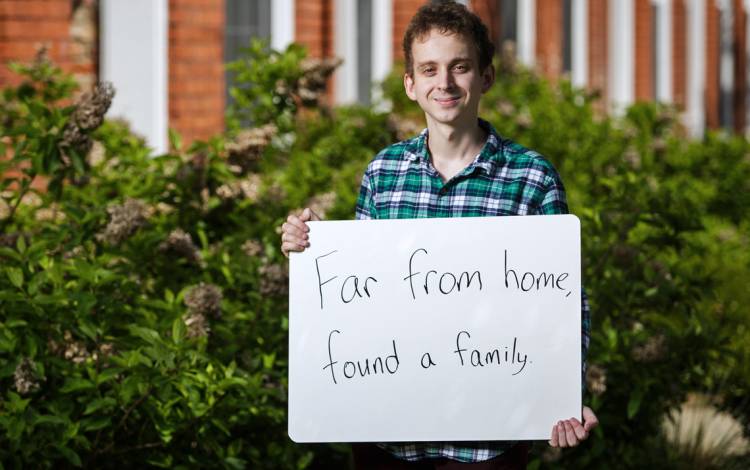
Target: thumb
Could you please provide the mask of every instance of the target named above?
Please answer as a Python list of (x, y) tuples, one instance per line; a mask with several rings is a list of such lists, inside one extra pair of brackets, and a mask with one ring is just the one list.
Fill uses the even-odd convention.
[(313, 210), (309, 208), (305, 209), (308, 210), (312, 221), (320, 221), (322, 220)]
[(591, 408), (585, 406), (583, 409), (584, 428), (587, 432), (594, 428), (599, 424), (598, 419), (595, 414)]

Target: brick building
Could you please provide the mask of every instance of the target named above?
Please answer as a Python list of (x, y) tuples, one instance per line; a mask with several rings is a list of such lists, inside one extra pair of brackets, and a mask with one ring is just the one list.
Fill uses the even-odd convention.
[[(335, 55), (345, 60), (333, 79), (332, 99), (338, 103), (371, 101), (372, 83), (382, 79), (402, 56), (401, 41), (406, 25), (423, 0), (0, 0), (0, 61), (30, 60), (40, 44), (48, 45), (51, 57), (87, 88), (97, 80), (112, 80), (119, 91), (109, 115), (126, 117), (156, 150), (166, 150), (167, 127), (176, 129), (188, 140), (208, 137), (223, 130), (228, 83), (222, 64), (234, 58), (251, 37), (266, 37), (276, 49), (295, 41), (305, 45), (314, 58)], [(599, 90), (614, 113), (637, 100), (656, 100), (674, 103), (683, 111), (684, 122), (694, 135), (701, 135), (706, 128), (724, 128), (744, 133), (748, 123), (748, 40), (747, 36), (749, 0), (466, 0), (462, 1), (486, 22), (498, 47), (513, 42), (518, 59), (554, 80), (567, 75), (576, 85)], [(0, 71), (0, 86), (16, 80), (4, 66)]]

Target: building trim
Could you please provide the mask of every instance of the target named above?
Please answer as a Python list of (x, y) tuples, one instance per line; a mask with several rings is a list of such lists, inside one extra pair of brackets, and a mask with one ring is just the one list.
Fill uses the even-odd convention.
[(686, 103), (685, 123), (692, 136), (699, 137), (703, 135), (705, 127), (705, 113), (704, 109), (705, 101), (704, 93), (706, 82), (705, 72), (706, 60), (706, 5), (705, 0), (689, 0), (686, 5), (687, 27), (687, 52)]
[(357, 74), (358, 63), (357, 44), (357, 3), (350, 0), (335, 0), (334, 9), (335, 28), (334, 33), (334, 47), (335, 55), (344, 61), (335, 74), (335, 102), (339, 104), (355, 103), (358, 97)]
[(517, 19), (517, 56), (519, 61), (523, 64), (530, 67), (535, 66), (536, 36), (536, 0), (523, 0), (518, 2)]
[(616, 114), (623, 112), (625, 108), (633, 102), (635, 90), (635, 51), (634, 10), (635, 6), (633, 0), (610, 0), (608, 5), (609, 21), (608, 55), (609, 61), (609, 83), (608, 87), (611, 109)]
[(573, 85), (577, 87), (585, 87), (588, 80), (588, 22), (588, 0), (572, 0), (572, 32), (571, 45), (572, 63), (571, 80)]
[(133, 0), (126, 2), (115, 0), (101, 0), (100, 5), (100, 79), (112, 82), (117, 92), (107, 116), (125, 118), (134, 132), (143, 136), (156, 153), (164, 153), (168, 151), (167, 131), (168, 127), (168, 0)]
[(271, 47), (276, 50), (285, 50), (295, 39), (295, 0), (273, 0), (271, 3)]
[(673, 77), (673, 23), (672, 0), (651, 0), (658, 7), (655, 21), (657, 25), (656, 52), (657, 79), (655, 85), (655, 97), (656, 101), (669, 102), (673, 101), (673, 91), (672, 87)]

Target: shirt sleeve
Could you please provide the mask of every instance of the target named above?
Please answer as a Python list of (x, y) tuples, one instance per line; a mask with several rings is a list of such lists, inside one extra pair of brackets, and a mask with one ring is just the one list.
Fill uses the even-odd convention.
[(371, 178), (368, 172), (365, 172), (362, 179), (360, 190), (356, 206), (355, 215), (355, 220), (368, 220), (377, 218), (375, 208), (374, 201), (373, 188)]
[[(568, 208), (564, 186), (559, 176), (555, 173), (554, 175), (548, 175), (545, 181), (543, 196), (539, 205), (531, 214), (538, 215), (567, 214)], [(585, 393), (586, 387), (586, 383), (585, 379), (587, 367), (587, 357), (590, 345), (591, 315), (590, 307), (586, 291), (582, 286), (581, 293), (581, 349), (582, 367), (581, 374), (582, 388)]]

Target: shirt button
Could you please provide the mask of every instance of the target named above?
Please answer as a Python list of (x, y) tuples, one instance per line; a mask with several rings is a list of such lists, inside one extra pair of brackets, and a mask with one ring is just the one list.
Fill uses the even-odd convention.
[(439, 195), (444, 195), (448, 192), (448, 188), (444, 186), (439, 191)]

